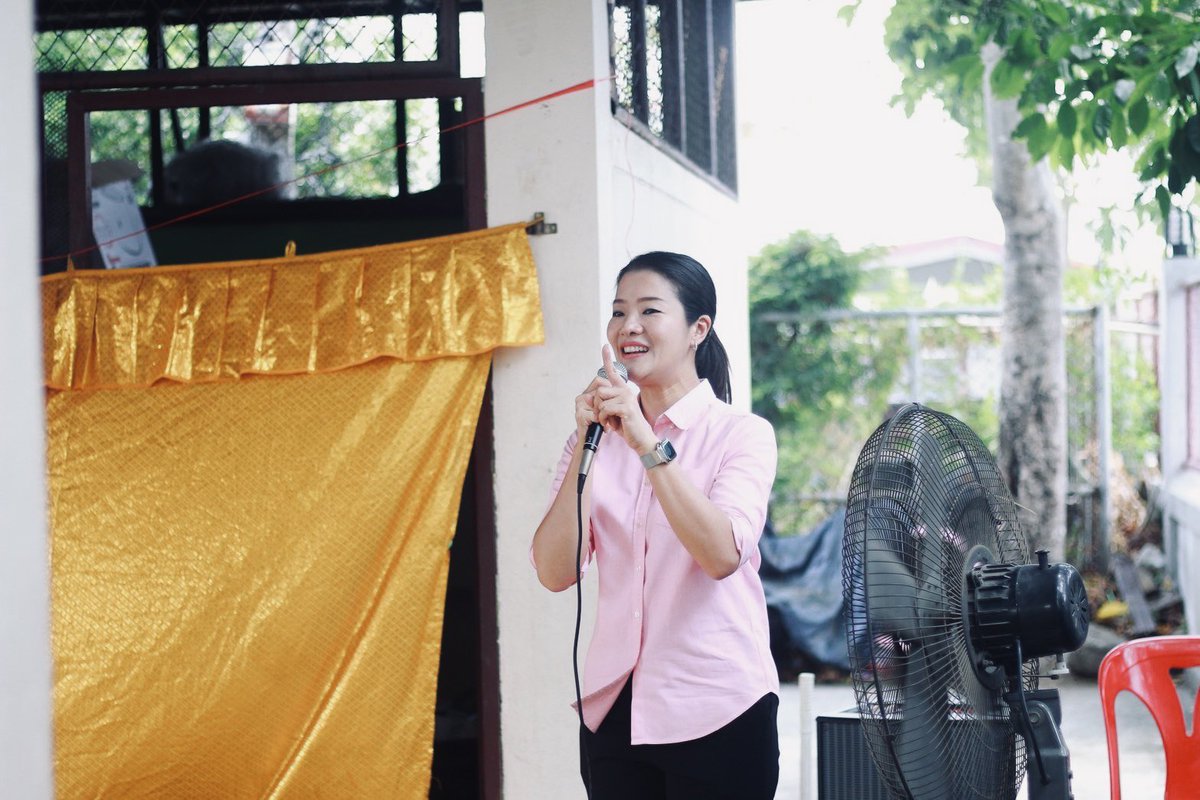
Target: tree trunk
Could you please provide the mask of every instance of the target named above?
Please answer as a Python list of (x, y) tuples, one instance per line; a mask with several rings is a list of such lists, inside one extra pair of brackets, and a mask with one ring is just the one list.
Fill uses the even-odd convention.
[(1001, 50), (990, 43), (983, 50), (985, 107), (993, 169), (993, 199), (1002, 217), (1005, 233), (999, 444), (998, 464), (1019, 507), (1022, 525), (1031, 550), (1048, 549), (1052, 560), (1063, 560), (1066, 525), (1066, 490), (1065, 369), (1062, 288), (1065, 254), (1062, 214), (1048, 165), (1044, 160), (1034, 164), (1023, 141), (1014, 141), (1011, 134), (1020, 118), (1015, 99), (996, 99), (990, 91), (990, 76)]

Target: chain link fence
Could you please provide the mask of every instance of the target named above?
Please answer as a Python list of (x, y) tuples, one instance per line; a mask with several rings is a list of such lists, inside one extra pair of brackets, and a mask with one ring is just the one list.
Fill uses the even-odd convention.
[[(772, 523), (780, 534), (806, 533), (844, 504), (854, 463), (862, 444), (894, 408), (908, 402), (919, 402), (959, 418), (975, 431), (994, 454), (998, 443), (1001, 370), (1000, 311), (991, 307), (870, 312), (837, 311), (815, 317), (830, 326), (833, 341), (871, 340), (886, 343), (862, 369), (876, 374), (860, 381), (861, 385), (878, 387), (855, 398), (853, 403), (824, 415), (819, 430), (779, 429), (780, 467), (772, 507)], [(1149, 324), (1111, 322), (1103, 307), (1068, 309), (1064, 314), (1067, 428), (1067, 559), (1086, 567), (1103, 564), (1113, 537), (1123, 537), (1140, 524), (1146, 509), (1137, 494), (1138, 477), (1157, 464), (1157, 327)]]

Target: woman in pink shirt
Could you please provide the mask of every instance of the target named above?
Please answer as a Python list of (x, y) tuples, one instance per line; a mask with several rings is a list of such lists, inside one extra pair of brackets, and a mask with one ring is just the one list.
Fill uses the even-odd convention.
[[(619, 274), (603, 357), (608, 378), (595, 378), (575, 401), (576, 430), (567, 440), (553, 489), (555, 496), (534, 537), (531, 553), (540, 581), (553, 592), (569, 588), (594, 559), (599, 575), (599, 601), (582, 687), (581, 772), (592, 800), (688, 799), (771, 800), (778, 780), (778, 678), (769, 650), (767, 613), (760, 579), (758, 541), (764, 525), (777, 456), (774, 432), (766, 420), (730, 407), (729, 360), (714, 330), (716, 290), (704, 266), (684, 255), (654, 251), (633, 259)], [(605, 429), (581, 495), (576, 478), (584, 448), (577, 446), (592, 422)], [(587, 522), (581, 564), (577, 564), (577, 513)], [(628, 369), (628, 382), (617, 373), (616, 359)]]

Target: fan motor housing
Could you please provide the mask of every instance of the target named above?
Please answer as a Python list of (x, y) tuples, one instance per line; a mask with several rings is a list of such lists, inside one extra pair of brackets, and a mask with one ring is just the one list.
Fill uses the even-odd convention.
[(982, 563), (973, 567), (968, 582), (968, 607), (972, 644), (991, 662), (1018, 670), (1018, 643), (1021, 661), (1079, 649), (1086, 637), (1089, 615), (1085, 588), (1077, 570), (1069, 564), (1049, 564), (1046, 551), (1038, 551), (1038, 564), (1020, 565)]

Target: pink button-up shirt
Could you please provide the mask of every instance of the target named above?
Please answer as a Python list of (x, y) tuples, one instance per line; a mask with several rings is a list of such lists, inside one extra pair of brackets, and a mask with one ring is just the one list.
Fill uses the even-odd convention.
[[(736, 410), (716, 398), (708, 382), (704, 380), (652, 423), (657, 436), (670, 439), (678, 454), (674, 463), (731, 521), (732, 534), (741, 562), (735, 573), (719, 581), (708, 576), (685, 549), (669, 525), (638, 456), (618, 435), (603, 437), (591, 468), (590, 541), (585, 543), (585, 562), (594, 556), (599, 573), (599, 602), (583, 680), (584, 723), (596, 731), (628, 677), (632, 672), (631, 739), (632, 744), (683, 742), (709, 734), (733, 720), (769, 691), (778, 693), (778, 677), (769, 649), (768, 624), (763, 589), (757, 572), (761, 559), (757, 544), (764, 526), (770, 489), (775, 477), (777, 453), (773, 428), (762, 418)], [(573, 433), (567, 442), (552, 489), (557, 493), (579, 437)], [(574, 491), (575, 475), (567, 490)]]

